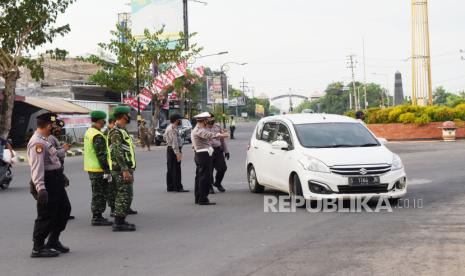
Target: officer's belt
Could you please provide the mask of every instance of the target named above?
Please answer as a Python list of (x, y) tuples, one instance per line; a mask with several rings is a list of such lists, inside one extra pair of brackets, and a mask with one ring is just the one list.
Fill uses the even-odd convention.
[(209, 151), (207, 147), (206, 149), (202, 149), (194, 151), (197, 153), (206, 152), (208, 152)]

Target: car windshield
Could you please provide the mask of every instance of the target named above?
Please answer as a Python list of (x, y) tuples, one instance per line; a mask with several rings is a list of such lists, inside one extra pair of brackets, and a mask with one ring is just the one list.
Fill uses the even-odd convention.
[(301, 144), (305, 147), (310, 148), (333, 148), (356, 147), (371, 147), (380, 146), (380, 145), (376, 138), (360, 123), (314, 123), (308, 124), (295, 125), (296, 131)]

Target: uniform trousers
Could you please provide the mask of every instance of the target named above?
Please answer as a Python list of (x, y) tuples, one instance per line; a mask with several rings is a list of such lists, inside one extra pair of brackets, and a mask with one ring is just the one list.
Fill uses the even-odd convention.
[(195, 203), (202, 203), (209, 202), (208, 197), (209, 192), (211, 184), (212, 168), (211, 170), (212, 164), (212, 158), (208, 152), (196, 152), (195, 155), (196, 170), (195, 185)]
[(54, 242), (58, 241), (60, 233), (65, 230), (71, 211), (71, 205), (63, 183), (63, 172), (60, 168), (59, 170), (47, 171), (45, 173), (45, 187), (48, 193), (48, 202), (45, 204), (37, 204), (37, 217), (35, 221), (33, 235), (33, 239), (35, 246), (43, 246), (45, 239), (49, 236), (49, 242)]
[(182, 179), (181, 164), (181, 162), (177, 160), (177, 158), (175, 152), (172, 147), (167, 147), (167, 170), (166, 179), (167, 187), (167, 191), (179, 191), (183, 190), (183, 187), (181, 179)]
[[(212, 157), (212, 177), (211, 181), (212, 181), (214, 186), (220, 186), (227, 170), (227, 165), (225, 160), (224, 151), (222, 147), (215, 147), (214, 150)], [(214, 171), (215, 169), (216, 171), (216, 177), (213, 177)]]

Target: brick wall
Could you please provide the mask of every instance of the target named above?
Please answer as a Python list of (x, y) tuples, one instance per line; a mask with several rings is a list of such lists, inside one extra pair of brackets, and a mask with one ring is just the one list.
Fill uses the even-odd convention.
[[(422, 126), (418, 126), (414, 124), (371, 124), (367, 125), (370, 130), (378, 137), (387, 139), (392, 141), (421, 140), (425, 140), (442, 139), (442, 129), (438, 128), (442, 126), (442, 124), (440, 121)], [(456, 134), (457, 138), (465, 138), (465, 128), (458, 128)]]

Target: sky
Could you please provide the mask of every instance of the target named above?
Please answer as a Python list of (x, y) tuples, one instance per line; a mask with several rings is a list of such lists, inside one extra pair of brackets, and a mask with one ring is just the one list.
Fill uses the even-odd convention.
[[(337, 81), (351, 82), (351, 75), (346, 63), (347, 55), (356, 55), (357, 67), (355, 72), (357, 81), (364, 81), (363, 52), (363, 39), (365, 40), (366, 76), (368, 82), (374, 82), (387, 86), (393, 92), (395, 71), (403, 73), (404, 92), (407, 96), (411, 91), (411, 62), (405, 60), (411, 56), (411, 9), (409, 0), (333, 0), (329, 1), (313, 0), (205, 0), (208, 5), (189, 1), (189, 31), (198, 33), (195, 42), (204, 47), (203, 55), (227, 51), (228, 55), (198, 59), (196, 66), (205, 65), (217, 70), (226, 62), (248, 62), (247, 66), (231, 66), (228, 72), (232, 86), (239, 88), (243, 78), (257, 95), (264, 93), (271, 97), (289, 93), (290, 88), (293, 93), (308, 96), (314, 93), (321, 93), (330, 82)], [(429, 5), (433, 87), (442, 86), (453, 92), (465, 90), (465, 61), (461, 60), (460, 48), (465, 50), (465, 0), (431, 0)], [(117, 13), (130, 11), (129, 0), (77, 0), (60, 19), (60, 23), (70, 23), (72, 31), (66, 37), (56, 40), (54, 45), (68, 50), (72, 56), (98, 52), (97, 43), (108, 41), (117, 21)]]

